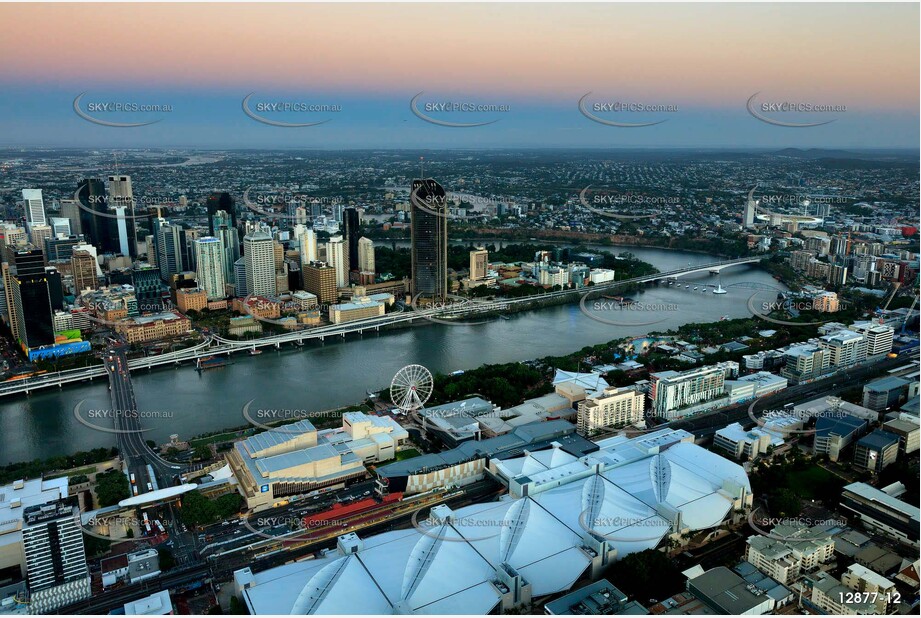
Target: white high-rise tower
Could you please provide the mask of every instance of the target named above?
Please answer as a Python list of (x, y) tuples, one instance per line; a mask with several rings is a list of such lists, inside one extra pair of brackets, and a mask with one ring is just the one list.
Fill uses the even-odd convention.
[(31, 232), (33, 225), (45, 225), (47, 224), (41, 189), (23, 189), (22, 194), (24, 202), (26, 225), (27, 231)]
[(347, 287), (349, 284), (349, 272), (348, 255), (342, 235), (331, 236), (326, 245), (326, 258), (329, 265), (335, 268), (337, 287)]
[(275, 259), (274, 241), (269, 233), (261, 229), (244, 236), (243, 245), (245, 272), (246, 290), (248, 294), (261, 296), (272, 297), (276, 296)]
[(199, 287), (207, 293), (208, 300), (217, 300), (225, 298), (225, 280), (224, 247), (220, 239), (213, 237), (202, 237), (194, 241), (196, 264)]

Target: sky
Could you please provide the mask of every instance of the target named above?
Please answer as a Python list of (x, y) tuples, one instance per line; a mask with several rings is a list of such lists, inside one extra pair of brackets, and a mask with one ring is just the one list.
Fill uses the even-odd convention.
[[(504, 147), (593, 148), (919, 148), (919, 5), (901, 4), (177, 4), (0, 4), (0, 147), (373, 148), (500, 148)], [(161, 107), (152, 111), (107, 111), (105, 103)], [(825, 111), (790, 111), (779, 104), (830, 106)], [(488, 110), (445, 111), (441, 106), (488, 105)], [(272, 104), (290, 104), (296, 111), (273, 111)], [(621, 102), (633, 109), (613, 110)], [(129, 127), (104, 125), (152, 123)]]

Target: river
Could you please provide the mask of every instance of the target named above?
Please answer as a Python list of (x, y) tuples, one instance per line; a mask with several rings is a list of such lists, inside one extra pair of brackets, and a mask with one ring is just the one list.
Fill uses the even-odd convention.
[[(133, 377), (139, 410), (145, 417), (146, 437), (162, 444), (174, 433), (184, 439), (206, 432), (245, 424), (241, 409), (252, 399), (251, 415), (261, 409), (323, 410), (361, 401), (367, 391), (387, 386), (401, 366), (420, 363), (434, 372), (446, 373), (490, 363), (501, 363), (570, 353), (584, 347), (623, 337), (674, 328), (684, 323), (714, 321), (725, 315), (735, 318), (751, 316), (746, 304), (755, 291), (737, 284), (749, 283), (779, 285), (768, 273), (754, 266), (734, 266), (725, 271), (720, 280), (729, 293), (721, 295), (693, 291), (694, 284), (713, 283), (718, 279), (706, 273), (683, 277), (692, 289), (654, 286), (632, 296), (643, 304), (666, 308), (661, 313), (621, 312), (615, 316), (619, 322), (633, 324), (663, 319), (654, 325), (613, 325), (588, 318), (576, 303), (521, 313), (475, 325), (427, 325), (311, 344), (301, 348), (287, 347), (279, 351), (267, 347), (261, 356), (234, 355), (230, 366), (198, 372), (190, 365), (134, 372)], [(54, 456), (116, 443), (112, 434), (87, 427), (74, 417), (74, 408), (80, 401), (83, 419), (90, 417), (90, 410), (106, 410), (110, 407), (107, 383), (100, 378), (94, 382), (0, 399), (0, 464)], [(599, 251), (628, 252), (664, 271), (717, 260), (711, 255), (651, 248), (598, 246)], [(773, 292), (758, 292), (757, 302), (773, 299)], [(112, 420), (101, 419), (98, 424), (109, 427)]]

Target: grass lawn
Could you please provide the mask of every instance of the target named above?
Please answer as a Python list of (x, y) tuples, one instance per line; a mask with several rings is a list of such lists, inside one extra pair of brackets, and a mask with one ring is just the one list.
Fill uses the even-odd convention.
[(409, 449), (396, 453), (395, 461), (399, 461), (416, 457), (420, 455), (419, 451), (415, 449)]
[(83, 475), (89, 476), (97, 472), (97, 465), (91, 465), (80, 468), (73, 469), (45, 476), (46, 479), (55, 479), (63, 477), (71, 477)]
[(789, 472), (789, 479), (790, 487), (806, 499), (812, 499), (816, 498), (816, 492), (817, 488), (828, 485), (828, 484), (840, 480), (834, 474), (816, 464), (814, 464), (803, 471)]

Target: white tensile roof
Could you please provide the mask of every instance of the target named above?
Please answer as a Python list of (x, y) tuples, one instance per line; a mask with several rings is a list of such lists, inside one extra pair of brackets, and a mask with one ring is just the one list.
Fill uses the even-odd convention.
[(585, 539), (606, 540), (617, 549), (617, 558), (655, 547), (676, 528), (698, 530), (719, 525), (733, 506), (732, 490), (724, 491), (723, 486), (751, 489), (743, 467), (689, 442), (669, 443), (664, 434), (602, 443), (602, 450), (580, 460), (548, 450), (501, 462), (507, 469), (530, 470), (537, 474), (558, 474), (561, 484), (524, 498), (505, 497), (497, 502), (474, 504), (453, 511), (439, 506), (432, 518), (410, 529), (382, 533), (363, 540), (356, 553), (331, 553), (323, 558), (245, 576), (255, 581), (243, 592), (252, 613), (313, 614), (489, 614), (500, 602), (503, 593), (497, 585), (505, 564), (531, 584), (534, 598), (570, 589), (592, 563), (593, 551), (587, 548)]

